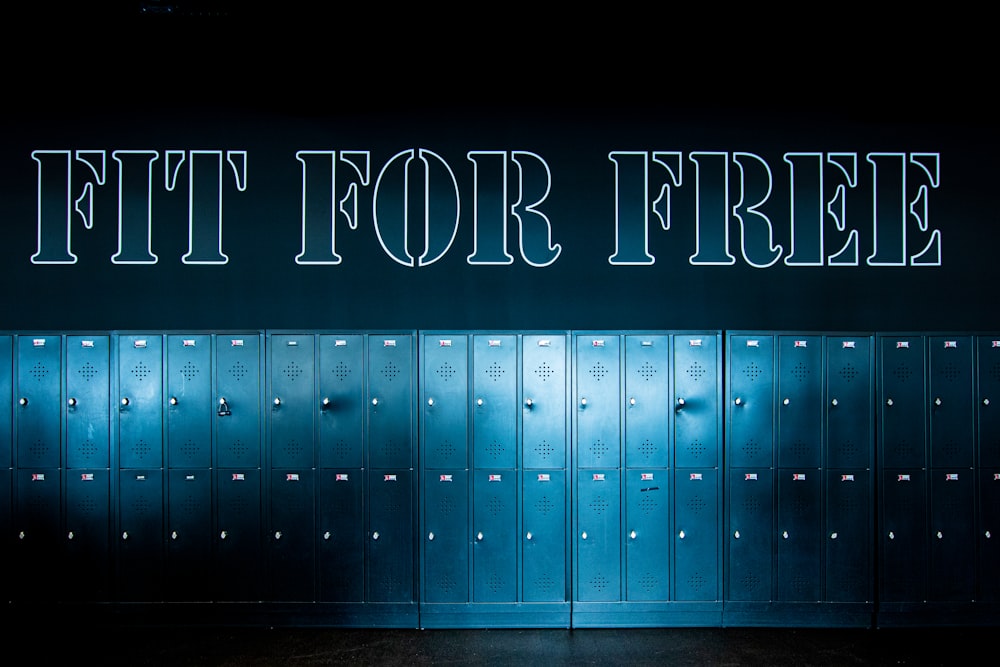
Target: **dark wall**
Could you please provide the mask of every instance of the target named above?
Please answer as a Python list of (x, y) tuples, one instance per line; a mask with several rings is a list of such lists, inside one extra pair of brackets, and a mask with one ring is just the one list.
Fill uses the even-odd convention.
[[(634, 20), (539, 22), (517, 14), (456, 20), (426, 16), (312, 15), (291, 4), (283, 15), (152, 18), (124, 2), (121, 16), (80, 16), (4, 49), (12, 80), (0, 149), (0, 281), (0, 329), (242, 328), (679, 328), (863, 330), (1000, 329), (991, 289), (1000, 275), (995, 255), (997, 123), (982, 103), (988, 66), (971, 37), (952, 47), (947, 22), (838, 23), (792, 33), (785, 22)], [(367, 151), (368, 183), (357, 188), (357, 229), (338, 213), (335, 224), (337, 264), (303, 264), (303, 167), (298, 151), (335, 152), (339, 198), (347, 194), (345, 151)], [(506, 216), (508, 264), (473, 264), (504, 252), (494, 225), (476, 233), (476, 203), (489, 215), (517, 203), (520, 185), (546, 220), (515, 208), (527, 220), (524, 256), (513, 216)], [(316, 184), (309, 200), (308, 259), (331, 259)], [(74, 212), (69, 223), (71, 248), (60, 247), (59, 211), (67, 211), (90, 179), (93, 190), (93, 228)], [(222, 248), (213, 247), (216, 172), (187, 168), (221, 163)], [(823, 251), (808, 237), (807, 210), (842, 210), (844, 230), (830, 211), (822, 214)], [(831, 257), (856, 233), (857, 264), (837, 265)], [(104, 160), (104, 184), (97, 183), (75, 151)], [(428, 169), (400, 167), (404, 151), (427, 151)], [(225, 159), (231, 151), (245, 156), (245, 190)], [(192, 261), (228, 258), (225, 264), (187, 263), (192, 215), (197, 220)], [(398, 261), (423, 254), (428, 219), (428, 265), (405, 266)], [(660, 188), (679, 175), (668, 205), (655, 202)], [(309, 177), (323, 182), (323, 158), (314, 157)], [(797, 208), (797, 255), (793, 257), (792, 200)], [(481, 153), (479, 188), (470, 152)], [(172, 191), (164, 184), (183, 154)], [(764, 199), (756, 214), (739, 203)], [(411, 213), (403, 241), (403, 204)], [(648, 237), (634, 222), (648, 216)], [(69, 189), (58, 167), (69, 163)], [(653, 210), (671, 220), (665, 231)]]

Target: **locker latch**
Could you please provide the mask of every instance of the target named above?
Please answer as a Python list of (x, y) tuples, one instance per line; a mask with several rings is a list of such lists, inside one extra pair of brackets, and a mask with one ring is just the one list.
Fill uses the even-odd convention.
[(219, 402), (219, 406), (217, 414), (221, 417), (227, 416), (231, 416), (231, 411), (227, 401), (225, 397), (220, 397)]

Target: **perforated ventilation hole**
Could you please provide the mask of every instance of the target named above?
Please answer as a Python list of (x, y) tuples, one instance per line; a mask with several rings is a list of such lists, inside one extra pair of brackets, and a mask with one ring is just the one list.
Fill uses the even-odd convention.
[(190, 381), (194, 379), (200, 372), (200, 371), (194, 363), (189, 361), (181, 368), (179, 372), (186, 380)]
[(646, 361), (636, 370), (637, 374), (646, 381), (653, 379), (657, 372), (657, 370), (650, 362)]
[(441, 514), (446, 516), (452, 514), (455, 510), (456, 506), (454, 501), (451, 497), (445, 496), (440, 499), (438, 505), (438, 509)]
[(283, 373), (289, 381), (294, 381), (301, 376), (303, 372), (296, 362), (292, 361), (284, 368)]
[(754, 362), (750, 362), (743, 370), (744, 376), (752, 382), (757, 380), (761, 376), (762, 372), (761, 368)]
[(543, 441), (537, 444), (534, 449), (535, 452), (540, 458), (545, 459), (549, 458), (555, 453), (555, 448), (547, 441)]
[(598, 459), (602, 458), (609, 453), (609, 446), (602, 441), (598, 440), (591, 447), (591, 452), (594, 457)]
[(801, 382), (805, 380), (809, 376), (811, 372), (809, 368), (805, 364), (800, 362), (791, 370), (791, 375), (796, 379)]
[(497, 362), (493, 362), (490, 366), (485, 369), (485, 374), (489, 377), (495, 382), (500, 380), (505, 373), (505, 371), (501, 364)]
[(701, 513), (707, 508), (707, 504), (703, 498), (697, 497), (691, 497), (686, 501), (686, 506), (690, 512), (697, 514)]
[(237, 361), (230, 367), (229, 372), (231, 377), (238, 381), (242, 380), (247, 374), (247, 368), (245, 364), (241, 361)]
[(639, 501), (639, 508), (644, 515), (650, 515), (654, 513), (659, 506), (659, 504), (655, 498), (648, 494), (644, 494)]
[(491, 516), (497, 517), (504, 511), (505, 505), (501, 499), (495, 497), (491, 497), (489, 501), (488, 506), (488, 510)]
[(903, 365), (895, 367), (891, 372), (894, 378), (901, 382), (907, 382), (913, 374), (913, 370), (908, 366)]
[(381, 373), (386, 380), (391, 382), (398, 376), (400, 372), (398, 368), (395, 364), (391, 362), (387, 362), (383, 368), (382, 367)]
[(962, 372), (954, 362), (945, 363), (941, 368), (941, 376), (948, 381), (954, 381), (962, 377)]
[(549, 364), (545, 362), (543, 362), (535, 369), (535, 373), (543, 382), (546, 381), (553, 376), (555, 372)]
[(599, 382), (607, 376), (608, 372), (605, 366), (598, 361), (590, 370), (590, 374), (595, 380)]
[(132, 370), (132, 374), (138, 381), (142, 382), (150, 375), (151, 371), (144, 363), (140, 361)]
[(446, 382), (453, 378), (455, 374), (455, 370), (449, 363), (445, 362), (437, 369), (438, 376), (442, 378)]
[(851, 382), (858, 376), (859, 372), (856, 367), (851, 364), (846, 364), (840, 371), (840, 376), (847, 382)]
[(690, 367), (686, 371), (687, 375), (694, 381), (698, 381), (708, 372), (699, 362), (693, 362)]
[(989, 372), (990, 377), (995, 381), (1000, 382), (1000, 362), (995, 362), (990, 369)]
[(89, 382), (92, 379), (98, 375), (98, 370), (90, 362), (86, 362), (77, 370), (78, 375), (84, 380)]
[(535, 512), (541, 515), (547, 515), (553, 510), (555, 506), (553, 501), (546, 496), (542, 496), (535, 502)]
[(352, 372), (345, 362), (342, 361), (337, 363), (331, 371), (333, 373), (334, 377), (341, 381), (346, 381)]
[(49, 372), (46, 366), (42, 363), (38, 362), (30, 369), (29, 374), (36, 380), (41, 381), (47, 376)]
[(602, 496), (598, 496), (591, 500), (589, 504), (591, 511), (598, 515), (602, 514), (608, 509), (609, 505), (608, 501)]

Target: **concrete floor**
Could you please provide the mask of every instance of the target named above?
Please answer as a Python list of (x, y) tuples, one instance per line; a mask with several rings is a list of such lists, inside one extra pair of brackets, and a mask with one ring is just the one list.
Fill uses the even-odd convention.
[[(516, 667), (571, 665), (796, 665), (947, 665), (996, 664), (995, 656), (989, 654), (998, 639), (996, 628), (844, 629), (764, 629), (760, 628), (517, 630), (419, 630), (286, 628), (124, 627), (93, 629), (68, 627), (60, 640), (22, 637), (20, 655), (48, 663), (92, 660), (101, 665), (146, 665), (216, 667), (339, 665), (511, 665)], [(10, 636), (7, 647), (16, 645)]]

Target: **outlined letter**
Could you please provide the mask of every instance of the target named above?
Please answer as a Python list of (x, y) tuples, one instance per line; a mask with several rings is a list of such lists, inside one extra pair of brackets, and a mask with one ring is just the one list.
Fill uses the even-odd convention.
[[(72, 223), (74, 211), (81, 216), (85, 229), (93, 229), (93, 190), (96, 185), (104, 185), (106, 174), (106, 153), (102, 150), (80, 150), (75, 152), (75, 160), (70, 150), (35, 150), (31, 155), (37, 164), (37, 242), (36, 253), (29, 258), (33, 264), (75, 264), (79, 259), (72, 251)], [(73, 168), (76, 163), (83, 164), (87, 169)], [(80, 193), (77, 199), (73, 198), (77, 187)], [(83, 181), (81, 186), (76, 186), (77, 181)]]
[[(336, 251), (336, 231), (338, 219), (344, 219), (351, 230), (356, 230), (358, 226), (358, 200), (360, 187), (368, 187), (370, 175), (370, 151), (311, 151), (303, 150), (296, 153), (296, 157), (302, 164), (302, 244), (300, 254), (296, 256), (295, 263), (302, 265), (336, 265), (342, 263), (342, 258)], [(338, 164), (346, 169), (338, 169)]]

